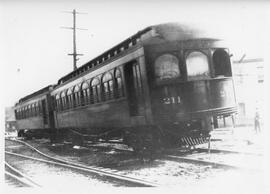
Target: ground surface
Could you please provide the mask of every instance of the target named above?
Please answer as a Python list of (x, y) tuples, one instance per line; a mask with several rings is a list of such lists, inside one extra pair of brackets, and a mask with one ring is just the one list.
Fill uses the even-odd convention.
[[(175, 161), (167, 161), (158, 156), (156, 160), (148, 162), (144, 162), (141, 157), (134, 155), (130, 148), (122, 145), (101, 144), (85, 148), (68, 145), (51, 145), (49, 141), (45, 139), (27, 141), (32, 145), (36, 147), (40, 150), (52, 156), (70, 160), (78, 163), (103, 167), (113, 169), (119, 171), (124, 175), (128, 175), (133, 177), (142, 178), (165, 185), (171, 188), (180, 188), (184, 191), (195, 191), (199, 188), (203, 188), (207, 190), (216, 190), (237, 193), (248, 190), (248, 193), (253, 193), (256, 191), (261, 191), (258, 193), (264, 193), (270, 191), (266, 180), (267, 173), (264, 172), (264, 167), (262, 167), (263, 171), (248, 171), (214, 168), (210, 166), (193, 164), (184, 162), (180, 163)], [(242, 152), (257, 153), (264, 154), (263, 139), (263, 134), (254, 134), (252, 128), (244, 128), (227, 129), (229, 128), (216, 130), (212, 134), (211, 148), (232, 150)], [(265, 159), (258, 165), (264, 165)], [(207, 147), (207, 144), (200, 146)]]

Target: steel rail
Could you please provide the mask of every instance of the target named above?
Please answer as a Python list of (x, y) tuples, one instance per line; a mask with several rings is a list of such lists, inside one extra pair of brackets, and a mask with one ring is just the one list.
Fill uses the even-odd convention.
[(161, 186), (160, 184), (144, 180), (123, 175), (116, 173), (113, 172), (113, 170), (104, 168), (94, 167), (84, 165), (53, 157), (43, 153), (29, 144), (25, 142), (17, 140), (10, 140), (16, 142), (21, 143), (29, 147), (40, 154), (41, 155), (54, 161), (45, 160), (31, 157), (19, 154), (17, 154), (5, 151), (5, 153), (34, 160), (38, 160), (42, 162), (45, 162), (53, 164), (61, 165), (67, 167), (89, 172), (109, 177), (128, 182), (145, 186), (154, 187)]
[(216, 167), (224, 168), (239, 169), (253, 171), (257, 171), (260, 169), (249, 167), (248, 167), (237, 165), (219, 162), (210, 161), (206, 160), (203, 160), (191, 158), (181, 156), (171, 155), (166, 155), (165, 158), (169, 160), (174, 160), (179, 161), (190, 162), (205, 165), (210, 165)]
[(122, 181), (126, 181), (134, 184), (139, 184), (141, 185), (154, 187), (159, 186), (161, 186), (156, 183), (154, 183), (147, 181), (143, 180), (118, 174), (109, 171), (105, 171), (105, 169), (100, 169), (81, 167), (69, 164), (64, 164), (64, 163), (47, 160), (36, 158), (24, 155), (5, 151), (5, 153), (11, 155), (21, 157), (23, 158), (41, 162), (60, 166), (70, 168), (87, 172), (94, 173), (101, 175), (106, 176), (117, 179)]
[[(6, 170), (5, 169), (5, 174), (9, 176), (26, 185), (30, 187), (41, 187), (41, 185), (40, 185), (35, 181), (31, 178), (29, 177), (28, 176), (17, 169), (13, 167), (5, 161), (5, 166), (7, 166), (11, 171), (16, 172), (14, 173), (12, 173)], [(15, 173), (17, 174), (16, 176)]]
[(244, 152), (232, 150), (220, 149), (213, 149), (211, 148), (210, 150), (206, 148), (197, 148), (194, 150), (206, 152), (210, 151), (210, 153), (226, 153), (230, 154), (228, 153), (237, 154), (252, 155), (259, 156), (263, 156), (263, 154), (259, 153)]
[(217, 167), (229, 168), (233, 168), (236, 169), (240, 167), (237, 166), (228, 164), (217, 162), (208, 161), (196, 159), (179, 156), (171, 155), (166, 155), (165, 158), (170, 159), (176, 160), (180, 160), (186, 162), (199, 163), (205, 165), (209, 165)]

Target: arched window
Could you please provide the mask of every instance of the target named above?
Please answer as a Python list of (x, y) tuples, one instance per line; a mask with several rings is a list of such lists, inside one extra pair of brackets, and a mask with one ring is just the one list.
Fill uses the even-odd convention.
[(89, 104), (90, 91), (89, 86), (87, 82), (83, 82), (81, 86), (81, 101), (82, 105), (86, 105)]
[(15, 111), (15, 119), (18, 120), (19, 119), (19, 115), (18, 117), (19, 113), (19, 110), (17, 108)]
[(39, 113), (39, 109), (38, 102), (35, 103), (36, 109), (36, 115), (37, 117)]
[(26, 120), (27, 116), (27, 107), (25, 105), (24, 110), (24, 117)]
[(28, 118), (31, 117), (31, 105), (27, 105)]
[(34, 117), (33, 116), (34, 113), (32, 103), (30, 106), (29, 104), (30, 113), (30, 117)]
[(61, 95), (60, 96), (62, 104), (61, 109), (61, 110), (65, 110), (67, 107), (66, 95), (66, 91), (62, 91)]
[(35, 105), (34, 102), (31, 106), (32, 112), (32, 117), (36, 116), (35, 115)]
[(23, 119), (27, 118), (26, 117), (26, 108), (24, 106), (22, 109), (23, 115)]
[(230, 76), (232, 75), (231, 68), (230, 56), (229, 55), (224, 49), (217, 49), (213, 54), (213, 60), (215, 71), (215, 75), (218, 76)]
[(18, 119), (21, 119), (21, 109), (19, 107), (18, 112)]
[(181, 76), (179, 66), (179, 61), (177, 57), (171, 54), (163, 54), (156, 59), (155, 64), (155, 77), (157, 81), (173, 79)]
[(186, 66), (187, 70), (188, 80), (198, 80), (208, 78), (210, 77), (210, 70), (208, 60), (206, 55), (201, 52), (197, 51), (192, 51), (194, 52), (189, 53), (186, 59)]
[(26, 118), (25, 117), (25, 112), (24, 107), (21, 108), (22, 112), (22, 119)]
[(66, 93), (67, 97), (67, 104), (68, 108), (72, 108), (73, 106), (73, 99), (72, 92), (72, 88), (71, 88), (67, 90), (67, 95)]
[(28, 118), (28, 111), (27, 106), (24, 107), (25, 113), (25, 119)]
[(35, 115), (35, 104), (32, 104), (31, 107), (32, 111), (31, 112), (31, 116), (34, 117)]
[(19, 110), (15, 109), (15, 119), (18, 120), (18, 111)]
[(27, 104), (25, 107), (25, 111), (26, 115), (25, 113), (25, 118), (28, 118), (28, 114), (29, 116), (28, 112), (29, 113)]
[(26, 118), (25, 117), (25, 108), (23, 106), (21, 110), (22, 110), (22, 119)]
[(32, 115), (32, 108), (30, 103), (28, 106), (28, 117), (31, 117)]
[(29, 105), (27, 105), (27, 118), (29, 118), (31, 114), (31, 106)]
[(25, 115), (24, 115), (26, 119), (27, 117), (27, 112), (28, 114), (27, 110), (27, 106), (24, 106), (24, 108)]
[[(61, 109), (61, 103), (60, 96), (58, 93), (55, 97), (56, 107), (59, 112)], [(39, 109), (38, 113), (40, 113), (40, 111), (41, 113), (40, 108), (38, 103), (38, 111)]]
[(79, 86), (74, 86), (73, 93), (73, 103), (74, 107), (80, 106), (80, 90)]
[(35, 112), (35, 116), (39, 115), (38, 114), (37, 103), (35, 101), (34, 106)]
[(95, 103), (100, 101), (100, 82), (98, 78), (94, 78), (91, 82), (91, 86), (90, 99), (90, 103)]
[[(43, 110), (44, 106), (43, 108), (41, 100), (40, 101), (38, 101), (39, 110), (39, 114), (42, 115), (43, 115)], [(60, 104), (62, 107), (60, 95), (59, 97)], [(61, 107), (60, 106), (60, 108), (61, 108)]]
[(111, 74), (109, 73), (105, 73), (102, 78), (102, 97), (104, 101), (109, 100), (113, 98), (113, 78)]
[(115, 69), (114, 73), (115, 85), (115, 97), (118, 98), (124, 96), (123, 91), (122, 79), (121, 72), (119, 69)]
[(22, 109), (20, 107), (19, 112), (19, 119), (22, 119)]
[(35, 101), (34, 106), (35, 112), (35, 116), (39, 115), (38, 114), (37, 103)]
[(24, 117), (24, 111), (22, 106), (20, 109), (20, 119), (23, 119)]

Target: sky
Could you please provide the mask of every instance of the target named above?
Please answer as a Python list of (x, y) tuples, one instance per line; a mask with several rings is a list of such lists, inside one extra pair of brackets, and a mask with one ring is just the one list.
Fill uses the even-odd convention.
[(77, 52), (85, 54), (79, 57), (78, 67), (140, 30), (151, 25), (168, 22), (177, 22), (206, 28), (210, 31), (220, 34), (229, 42), (230, 50), (235, 60), (239, 60), (245, 53), (247, 58), (264, 58), (266, 49), (266, 35), (269, 30), (268, 22), (269, 3), (265, 1), (258, 1), (254, 3), (247, 1), (175, 1), (171, 0), (161, 1), (143, 0), (132, 1), (128, 0), (124, 1), (120, 0), (109, 1), (105, 0), (87, 1), (79, 0), (75, 1), (45, 0), (36, 1), (24, 0), (0, 0), (0, 32), (1, 82), (6, 91), (1, 94), (3, 97), (1, 103), (5, 106), (13, 106), (19, 99), (48, 85), (57, 83), (59, 78), (72, 71), (73, 65), (72, 57), (66, 54), (72, 53), (72, 31), (60, 27), (72, 27), (72, 14), (64, 12), (75, 10), (86, 13), (77, 16), (77, 27), (89, 29), (85, 31), (77, 31)]

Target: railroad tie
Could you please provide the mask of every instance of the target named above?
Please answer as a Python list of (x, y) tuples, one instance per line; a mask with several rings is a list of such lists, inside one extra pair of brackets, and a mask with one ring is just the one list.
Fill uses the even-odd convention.
[(181, 140), (181, 144), (184, 144), (184, 138), (179, 139)]
[(195, 138), (191, 138), (193, 145), (197, 145), (196, 144)]
[(194, 144), (192, 137), (189, 137), (189, 139), (191, 143), (192, 147)]
[(187, 139), (189, 143), (190, 146), (192, 146), (192, 144), (190, 140), (190, 137), (187, 138)]
[(195, 138), (195, 140), (198, 146), (199, 143), (200, 145), (199, 139), (200, 138)]
[(188, 144), (188, 143), (186, 139), (186, 137), (183, 138), (185, 144), (189, 145)]
[(185, 142), (188, 146), (189, 144), (187, 137), (185, 137)]
[(189, 137), (184, 138), (186, 139), (187, 145), (190, 145), (188, 138)]
[(186, 142), (185, 138), (186, 137), (182, 138), (182, 143), (185, 144), (186, 144)]
[(198, 140), (201, 145), (203, 143), (201, 137), (199, 137)]
[(192, 146), (196, 145), (195, 140), (194, 142), (194, 138), (190, 137), (192, 144)]

